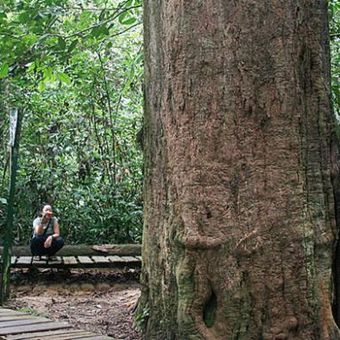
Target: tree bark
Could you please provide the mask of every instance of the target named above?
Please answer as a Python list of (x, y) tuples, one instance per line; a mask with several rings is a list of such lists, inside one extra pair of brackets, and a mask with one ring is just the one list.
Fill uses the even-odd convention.
[(145, 215), (142, 253), (143, 257), (142, 290), (138, 313), (145, 318), (145, 339), (340, 339), (340, 333), (332, 315), (333, 292), (332, 266), (337, 236), (335, 200), (332, 182), (337, 175), (330, 172), (337, 168), (338, 150), (332, 146), (335, 122), (330, 105), (330, 86), (327, 17), (327, 4), (325, 0), (270, 1), (246, 0), (235, 1), (209, 0), (186, 0), (180, 1), (144, 0), (145, 56)]

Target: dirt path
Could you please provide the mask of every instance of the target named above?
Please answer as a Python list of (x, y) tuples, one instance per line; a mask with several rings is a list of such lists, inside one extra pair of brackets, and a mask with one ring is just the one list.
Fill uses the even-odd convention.
[(54, 320), (67, 321), (75, 327), (111, 336), (115, 339), (137, 340), (141, 339), (140, 333), (135, 328), (133, 322), (133, 312), (140, 294), (140, 287), (137, 281), (138, 272), (99, 272), (93, 271), (82, 272), (77, 270), (70, 272), (40, 272), (32, 273), (16, 272), (13, 276), (12, 296), (8, 304), (9, 307), (40, 315), (46, 316)]

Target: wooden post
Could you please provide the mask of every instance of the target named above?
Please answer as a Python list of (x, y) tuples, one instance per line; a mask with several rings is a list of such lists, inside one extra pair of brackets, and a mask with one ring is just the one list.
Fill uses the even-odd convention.
[(4, 246), (2, 258), (2, 264), (0, 288), (0, 303), (2, 306), (9, 296), (10, 273), (11, 255), (11, 249), (13, 242), (13, 211), (15, 191), (15, 186), (17, 167), (19, 147), (19, 138), (20, 134), (22, 117), (18, 110), (19, 109), (11, 109), (10, 114), (10, 138), (9, 142), (10, 162), (10, 170), (9, 193), (5, 229), (4, 242)]

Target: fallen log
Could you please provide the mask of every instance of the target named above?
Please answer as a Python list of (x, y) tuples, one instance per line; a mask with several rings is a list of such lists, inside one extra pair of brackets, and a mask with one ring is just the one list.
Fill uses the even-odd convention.
[[(105, 255), (131, 256), (141, 256), (141, 244), (116, 244), (114, 245), (66, 245), (56, 254), (59, 256), (82, 256)], [(16, 246), (12, 248), (12, 256), (31, 256), (31, 252), (29, 246)], [(0, 255), (4, 254), (3, 253), (3, 247), (0, 247)]]

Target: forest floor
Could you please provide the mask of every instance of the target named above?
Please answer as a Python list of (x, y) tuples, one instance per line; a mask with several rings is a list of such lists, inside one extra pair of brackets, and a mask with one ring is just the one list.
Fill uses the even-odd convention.
[(11, 297), (8, 303), (8, 307), (33, 314), (47, 317), (56, 321), (65, 321), (77, 328), (110, 336), (115, 339), (136, 340), (142, 339), (140, 333), (135, 327), (133, 314), (140, 294), (140, 286), (138, 282), (139, 271), (133, 270), (122, 271), (104, 270), (81, 270), (77, 269), (66, 271), (47, 270), (24, 271), (18, 270), (12, 273)]

